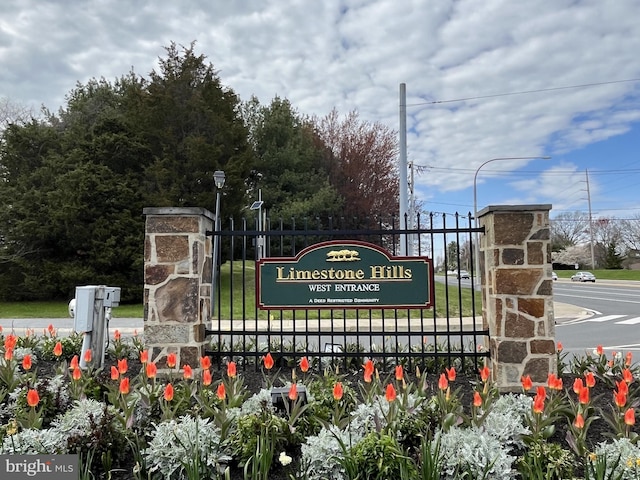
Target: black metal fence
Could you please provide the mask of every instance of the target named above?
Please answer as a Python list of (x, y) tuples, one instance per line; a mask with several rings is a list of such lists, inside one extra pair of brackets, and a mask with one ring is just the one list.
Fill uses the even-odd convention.
[[(216, 288), (214, 294), (214, 313), (210, 327), (208, 353), (216, 358), (231, 358), (243, 365), (257, 365), (267, 351), (282, 365), (293, 365), (304, 355), (318, 368), (339, 364), (344, 368), (359, 367), (370, 357), (379, 365), (403, 364), (408, 368), (418, 367), (425, 371), (439, 371), (444, 365), (477, 371), (483, 358), (488, 356), (488, 329), (482, 324), (479, 286), (476, 281), (475, 236), (482, 230), (472, 226), (473, 217), (456, 214), (431, 214), (417, 219), (412, 228), (400, 228), (396, 217), (358, 220), (341, 218), (265, 221), (262, 230), (243, 219), (238, 223), (229, 218), (222, 230), (212, 234), (220, 242)], [(256, 301), (256, 255), (284, 257), (292, 257), (308, 246), (330, 240), (359, 240), (379, 245), (395, 256), (402, 251), (418, 256), (426, 256), (433, 259), (435, 275), (435, 296), (432, 309), (379, 309), (259, 310)], [(460, 276), (465, 270), (470, 274), (470, 281)]]

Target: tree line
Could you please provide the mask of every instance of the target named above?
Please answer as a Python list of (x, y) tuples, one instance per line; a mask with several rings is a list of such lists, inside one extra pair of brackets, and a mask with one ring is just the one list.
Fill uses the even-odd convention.
[(223, 220), (249, 215), (247, 208), (260, 192), (272, 218), (322, 217), (337, 214), (353, 218), (393, 214), (398, 206), (397, 135), (382, 124), (361, 121), (356, 111), (342, 116), (335, 110), (323, 117), (301, 115), (288, 100), (276, 97), (266, 106), (253, 97), (243, 102), (231, 88), (223, 85), (213, 65), (195, 51), (194, 44), (181, 48), (172, 43), (147, 79), (131, 71), (114, 81), (93, 79), (84, 84), (79, 83), (66, 95), (65, 104), (56, 113), (44, 109), (37, 118), (3, 102), (0, 146), (0, 301), (70, 299), (77, 285), (102, 284), (122, 287), (123, 301), (141, 301), (143, 284), (144, 207), (203, 207), (215, 212), (214, 171), (223, 170), (226, 175)]

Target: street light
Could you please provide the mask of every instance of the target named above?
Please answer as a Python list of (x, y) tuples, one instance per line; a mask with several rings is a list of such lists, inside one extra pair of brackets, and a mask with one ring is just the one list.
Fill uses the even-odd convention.
[[(490, 159), (482, 163), (476, 170), (474, 176), (473, 188), (474, 206), (474, 213), (475, 227), (478, 228), (479, 224), (477, 216), (477, 176), (482, 167), (492, 162), (506, 160), (520, 160), (543, 159), (550, 159), (550, 156), (527, 156), (525, 157), (499, 157)], [(479, 239), (478, 232), (476, 232), (476, 259), (475, 263), (476, 267), (476, 273), (478, 280), (480, 275), (479, 262)]]
[(217, 274), (217, 268), (219, 244), (219, 238), (218, 234), (220, 229), (220, 203), (221, 189), (223, 188), (225, 181), (225, 175), (224, 171), (218, 170), (215, 171), (213, 176), (216, 189), (216, 205), (214, 226), (213, 239), (212, 264), (212, 274), (211, 297), (211, 317), (213, 318), (215, 311), (215, 303), (214, 298), (216, 294)]

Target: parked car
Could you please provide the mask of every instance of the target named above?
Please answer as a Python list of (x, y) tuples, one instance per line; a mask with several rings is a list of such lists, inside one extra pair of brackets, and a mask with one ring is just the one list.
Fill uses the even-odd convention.
[(457, 274), (457, 278), (460, 279), (470, 279), (470, 275), (468, 271), (464, 270), (460, 270)]
[(552, 279), (553, 281), (557, 281), (558, 279), (558, 274), (557, 276), (556, 272), (552, 272)]
[(588, 282), (592, 282), (595, 283), (596, 279), (596, 278), (592, 273), (588, 272), (575, 272), (577, 273), (570, 277), (572, 281)]

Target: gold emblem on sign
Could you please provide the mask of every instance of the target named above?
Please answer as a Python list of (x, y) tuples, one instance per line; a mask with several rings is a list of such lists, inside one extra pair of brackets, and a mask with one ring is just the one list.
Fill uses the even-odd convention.
[(354, 250), (342, 249), (344, 250), (333, 251), (327, 252), (327, 262), (345, 262), (360, 261), (359, 255), (358, 251)]

